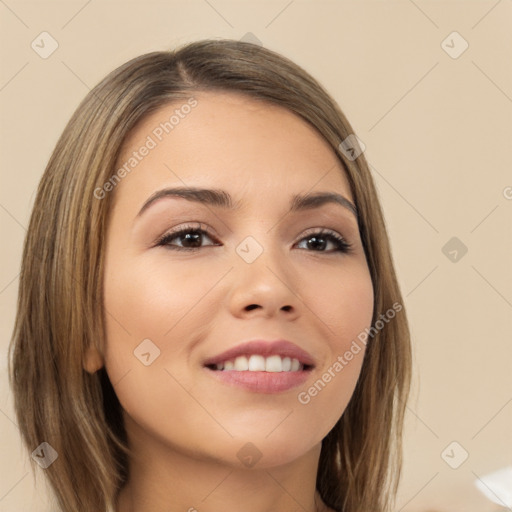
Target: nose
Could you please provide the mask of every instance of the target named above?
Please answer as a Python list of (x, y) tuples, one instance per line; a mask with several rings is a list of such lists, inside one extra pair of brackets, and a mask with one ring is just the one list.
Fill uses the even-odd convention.
[(235, 267), (231, 273), (230, 281), (229, 306), (232, 315), (239, 318), (254, 317), (260, 316), (267, 318), (278, 316), (288, 321), (296, 319), (300, 314), (302, 304), (297, 291), (298, 276), (293, 274), (293, 269), (287, 268), (283, 255), (266, 250), (253, 262), (248, 263), (235, 254)]

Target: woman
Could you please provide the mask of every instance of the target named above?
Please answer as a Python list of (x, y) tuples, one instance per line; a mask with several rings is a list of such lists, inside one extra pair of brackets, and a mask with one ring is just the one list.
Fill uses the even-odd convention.
[(228, 40), (203, 40), (169, 52), (155, 52), (135, 58), (112, 72), (87, 95), (62, 133), (41, 180), (25, 244), (10, 372), (20, 430), (34, 461), (44, 468), (62, 511), (192, 511), (315, 511), (391, 511), (400, 476), (402, 423), (409, 390), (411, 361), (409, 333), (378, 198), (361, 146), (338, 106), (315, 80), (288, 59), (256, 45)]

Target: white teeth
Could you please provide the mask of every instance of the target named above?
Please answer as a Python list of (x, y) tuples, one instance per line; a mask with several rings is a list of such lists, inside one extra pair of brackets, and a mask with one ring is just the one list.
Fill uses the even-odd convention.
[(238, 356), (234, 361), (234, 369), (237, 371), (246, 371), (249, 369), (248, 365), (248, 361), (246, 357), (244, 356)]
[(267, 356), (265, 363), (265, 371), (270, 372), (282, 372), (282, 361), (280, 356), (276, 355), (268, 357)]
[(266, 363), (265, 364), (265, 359), (263, 356), (259, 355), (253, 355), (249, 357), (248, 366), (248, 370), (251, 371), (265, 371)]
[(260, 355), (252, 355), (249, 357), (243, 356), (239, 356), (232, 360), (225, 361), (225, 362), (216, 364), (216, 370), (223, 371), (233, 370), (238, 371), (255, 371), (259, 372), (263, 371), (270, 372), (281, 372), (298, 371), (304, 369), (303, 365), (295, 358), (285, 357), (283, 358), (278, 355), (273, 355), (266, 358)]

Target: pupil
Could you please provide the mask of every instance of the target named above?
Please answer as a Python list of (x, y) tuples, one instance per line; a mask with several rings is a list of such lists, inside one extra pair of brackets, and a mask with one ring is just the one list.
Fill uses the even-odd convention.
[[(197, 233), (193, 234), (188, 233), (190, 234), (186, 234), (184, 238), (185, 245), (187, 245), (187, 243), (185, 242), (192, 242), (191, 246), (195, 247), (200, 246), (201, 238), (201, 234)], [(189, 247), (191, 245), (189, 244), (188, 244)]]
[[(310, 241), (314, 241), (313, 244), (309, 243), (310, 248), (325, 248), (325, 240), (321, 238), (316, 237), (312, 237), (311, 236)], [(320, 240), (322, 242), (317, 242)]]

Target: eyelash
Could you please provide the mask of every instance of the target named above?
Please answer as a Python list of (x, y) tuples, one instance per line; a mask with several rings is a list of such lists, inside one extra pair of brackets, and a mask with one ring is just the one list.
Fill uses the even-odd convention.
[[(201, 227), (187, 225), (173, 232), (167, 233), (158, 239), (155, 245), (167, 247), (171, 250), (184, 251), (192, 252), (202, 248), (203, 247), (196, 247), (188, 248), (172, 245), (169, 242), (174, 239), (191, 233), (205, 235), (213, 241), (213, 237), (206, 230)], [(299, 241), (301, 241), (307, 238), (318, 237), (326, 239), (333, 242), (336, 246), (336, 249), (329, 251), (307, 251), (310, 252), (316, 252), (330, 254), (338, 252), (345, 253), (350, 253), (353, 249), (352, 244), (335, 232), (324, 228), (309, 233), (303, 236)]]

